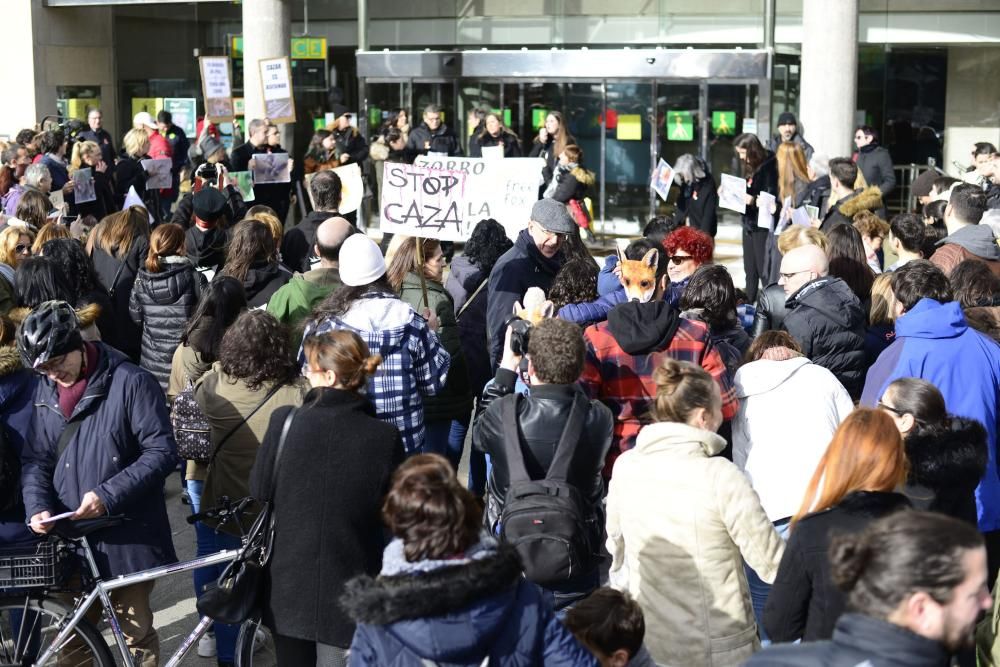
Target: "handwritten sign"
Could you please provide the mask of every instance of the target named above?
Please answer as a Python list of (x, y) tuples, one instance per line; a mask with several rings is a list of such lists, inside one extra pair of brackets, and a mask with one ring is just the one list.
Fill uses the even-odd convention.
[(206, 116), (210, 122), (218, 122), (231, 121), (234, 117), (229, 58), (224, 56), (201, 56), (199, 60), (202, 79), (202, 85)]
[(287, 57), (258, 60), (259, 65), (265, 114), (272, 123), (286, 123), (295, 122), (295, 110), (289, 61)]
[(462, 206), (466, 190), (467, 174), (460, 171), (437, 169), (421, 166), (386, 162), (383, 167), (383, 184), (380, 207), (380, 225), (383, 232), (455, 241), (465, 240), (472, 233), (462, 214)]
[(464, 222), (464, 227), (470, 233), (478, 222), (487, 218), (493, 218), (501, 222), (510, 238), (515, 239), (519, 232), (526, 227), (529, 221), (531, 208), (537, 200), (544, 161), (540, 158), (506, 158), (499, 160), (476, 158), (461, 158), (428, 155), (416, 157), (415, 164), (441, 170), (458, 171), (466, 174), (467, 180), (460, 211)]

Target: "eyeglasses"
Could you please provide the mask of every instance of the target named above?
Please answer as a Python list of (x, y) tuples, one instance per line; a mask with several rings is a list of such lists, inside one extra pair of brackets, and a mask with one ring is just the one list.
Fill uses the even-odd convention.
[(800, 270), (793, 272), (787, 273), (783, 272), (779, 273), (780, 277), (787, 281), (788, 280), (801, 273), (806, 273), (811, 270)]
[(689, 260), (693, 260), (693, 256), (681, 255), (674, 255), (667, 258), (673, 265), (678, 266)]
[(30, 246), (23, 244), (17, 244), (15, 247), (15, 252), (18, 254), (30, 254)]
[(877, 407), (883, 409), (892, 413), (900, 417), (901, 417), (906, 413), (888, 405), (880, 401), (877, 403)]

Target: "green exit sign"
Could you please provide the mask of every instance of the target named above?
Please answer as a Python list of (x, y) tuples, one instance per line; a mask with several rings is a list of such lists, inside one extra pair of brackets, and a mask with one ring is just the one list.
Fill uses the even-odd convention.
[[(309, 59), (324, 60), (327, 56), (327, 37), (296, 37), (291, 39), (289, 52), (292, 59)], [(234, 58), (243, 58), (243, 37), (239, 35), (233, 35), (230, 39), (230, 55)]]

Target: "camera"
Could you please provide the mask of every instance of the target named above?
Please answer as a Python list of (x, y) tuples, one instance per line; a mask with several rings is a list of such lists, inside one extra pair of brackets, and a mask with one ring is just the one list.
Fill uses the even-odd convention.
[(515, 355), (522, 356), (526, 355), (528, 351), (529, 337), (532, 324), (528, 321), (515, 316), (508, 320), (506, 324), (511, 329), (510, 348)]

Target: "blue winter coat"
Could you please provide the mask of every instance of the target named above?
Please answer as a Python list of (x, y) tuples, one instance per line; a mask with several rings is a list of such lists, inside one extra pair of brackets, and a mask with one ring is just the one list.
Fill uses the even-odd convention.
[(69, 421), (83, 420), (80, 427), (57, 462), (56, 453), (59, 437), (67, 422), (59, 409), (57, 388), (48, 378), (40, 380), (36, 390), (32, 434), (24, 450), (22, 476), (24, 498), (28, 517), (46, 510), (54, 514), (77, 509), (85, 493), (94, 490), (110, 514), (126, 516), (124, 524), (93, 533), (89, 538), (102, 577), (126, 574), (176, 561), (163, 494), (164, 481), (177, 464), (176, 447), (163, 392), (153, 375), (128, 361), (124, 355), (103, 343), (94, 343), (100, 352), (97, 368)]
[(444, 665), (478, 667), (488, 655), (490, 667), (566, 666), (590, 666), (598, 664), (591, 655), (556, 618), (538, 586), (523, 578), (519, 563), (509, 549), (502, 547), (496, 556), (422, 573), (356, 579), (350, 583), (341, 604), (358, 623), (350, 652), (350, 666), (407, 667), (424, 664), (421, 659)]
[[(0, 352), (0, 416), (7, 444), (21, 457), (30, 425), (33, 411), (33, 396), (37, 378), (36, 374), (23, 368), (16, 347), (1, 347)], [(39, 538), (27, 528), (24, 506), (20, 504), (8, 512), (0, 514), (0, 544), (7, 545), (33, 542)]]
[[(619, 289), (600, 297), (595, 301), (587, 303), (571, 304), (562, 307), (557, 314), (558, 318), (576, 323), (584, 327), (589, 325), (607, 320), (609, 312), (617, 305), (627, 301), (625, 289), (619, 283)], [(690, 277), (676, 283), (670, 283), (663, 298), (675, 308), (679, 306), (680, 298), (690, 279)]]
[(968, 326), (959, 302), (942, 303), (925, 297), (895, 322), (896, 341), (888, 346), (868, 372), (861, 400), (862, 405), (874, 407), (891, 381), (904, 377), (917, 377), (933, 383), (943, 394), (948, 412), (957, 416), (978, 420), (986, 429), (988, 437), (988, 462), (986, 472), (976, 491), (977, 514), (980, 530), (984, 532), (1000, 529), (1000, 473), (997, 466), (998, 404), (1000, 393), (1000, 344)]

